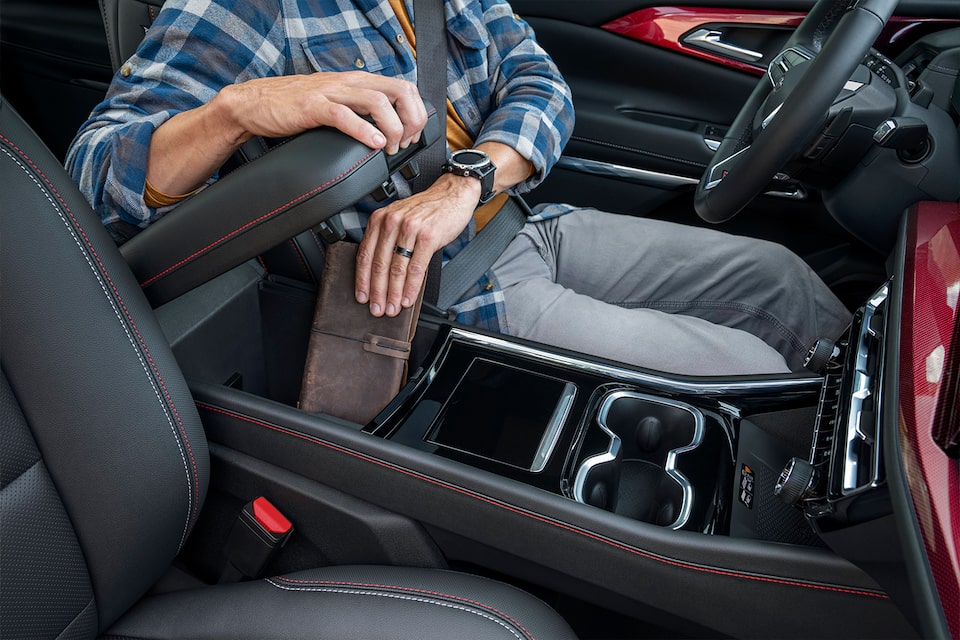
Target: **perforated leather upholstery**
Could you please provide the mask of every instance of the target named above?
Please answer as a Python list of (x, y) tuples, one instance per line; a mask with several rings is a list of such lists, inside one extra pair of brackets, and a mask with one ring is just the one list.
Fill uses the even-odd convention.
[(0, 597), (0, 638), (90, 638), (100, 634), (144, 638), (188, 637), (388, 637), (553, 638), (573, 637), (563, 621), (539, 600), (506, 585), (455, 573), (391, 567), (328, 568), (264, 581), (212, 587), (190, 592), (140, 599), (171, 563), (198, 519), (209, 477), (208, 450), (201, 424), (189, 391), (150, 307), (115, 245), (56, 160), (5, 102), (0, 100), (0, 228), (3, 241), (0, 307)]

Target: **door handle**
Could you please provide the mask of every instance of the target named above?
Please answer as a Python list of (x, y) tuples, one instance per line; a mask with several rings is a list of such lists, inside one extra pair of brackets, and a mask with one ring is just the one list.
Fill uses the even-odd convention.
[(742, 47), (723, 41), (723, 31), (701, 28), (689, 34), (683, 38), (683, 43), (709, 52), (719, 54), (739, 61), (755, 63), (763, 59), (764, 53)]

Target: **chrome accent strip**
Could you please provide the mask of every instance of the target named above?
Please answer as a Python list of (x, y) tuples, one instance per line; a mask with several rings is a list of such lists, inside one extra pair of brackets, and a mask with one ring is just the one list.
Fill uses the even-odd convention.
[[(878, 485), (880, 467), (879, 424), (873, 426), (875, 436), (864, 432), (864, 427), (861, 423), (864, 403), (871, 394), (871, 386), (876, 392), (874, 403), (879, 421), (879, 409), (882, 405), (882, 384), (872, 385), (872, 380), (868, 373), (868, 336), (876, 337), (870, 325), (879, 308), (888, 298), (890, 289), (889, 284), (884, 284), (863, 307), (863, 317), (856, 345), (850, 345), (856, 349), (853, 374), (853, 387), (846, 424), (842, 481), (841, 485), (843, 495), (848, 495)], [(870, 461), (873, 479), (865, 485), (860, 485), (857, 480), (860, 462), (857, 452), (858, 441), (865, 442), (873, 446), (873, 456)], [(884, 344), (881, 340), (879, 358), (883, 358)]]
[(785, 103), (782, 103), (779, 105), (764, 118), (761, 124), (761, 130), (766, 129), (779, 113)]
[(657, 172), (620, 165), (580, 158), (562, 156), (557, 163), (557, 167), (589, 174), (616, 178), (647, 186), (670, 190), (679, 190), (697, 185), (699, 181), (695, 178)]
[(704, 137), (703, 140), (709, 150), (716, 152), (720, 147), (723, 141)]
[(704, 189), (709, 190), (714, 188), (721, 183), (725, 176), (721, 174), (721, 178), (715, 178), (718, 171), (722, 169), (725, 164), (729, 163), (742, 154), (749, 150), (752, 147), (748, 146), (722, 160), (712, 166)]
[(619, 455), (622, 446), (622, 442), (620, 438), (603, 424), (598, 422), (598, 425), (601, 429), (610, 439), (607, 449), (603, 452), (586, 458), (579, 466), (574, 480), (573, 495), (575, 500), (583, 504), (587, 504), (583, 494), (585, 483), (590, 471), (595, 467), (615, 461)]
[(555, 409), (545, 430), (531, 465), (531, 471), (538, 474), (544, 470), (558, 442), (562, 428), (569, 414), (577, 394), (577, 386), (571, 382), (567, 382)]
[(855, 92), (862, 88), (864, 85), (864, 83), (850, 80), (845, 83), (843, 90)]
[(710, 52), (720, 54), (744, 62), (759, 62), (763, 57), (763, 53), (735, 45), (722, 40), (723, 31), (702, 28), (683, 38), (683, 44), (692, 45)]
[(658, 391), (687, 393), (700, 396), (715, 395), (731, 395), (749, 393), (776, 394), (780, 393), (819, 392), (823, 381), (822, 377), (767, 380), (754, 380), (739, 382), (692, 382), (673, 379), (664, 375), (648, 374), (575, 358), (512, 342), (501, 338), (475, 333), (459, 327), (452, 327), (449, 334), (449, 340), (472, 346), (494, 349), (545, 364), (563, 367), (623, 382), (647, 386)]

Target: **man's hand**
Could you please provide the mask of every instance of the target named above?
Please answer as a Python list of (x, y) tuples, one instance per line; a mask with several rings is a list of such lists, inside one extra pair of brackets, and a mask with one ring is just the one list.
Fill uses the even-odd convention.
[[(479, 180), (444, 174), (427, 190), (395, 202), (372, 213), (357, 255), (356, 295), (357, 301), (364, 304), (369, 302), (371, 314), (375, 316), (396, 316), (402, 308), (409, 308), (417, 298), (433, 254), (457, 237), (469, 223), (480, 197), (481, 185)], [(397, 247), (412, 251), (412, 256), (408, 257), (395, 252)]]
[[(363, 304), (369, 303), (373, 316), (395, 316), (401, 309), (410, 307), (419, 293), (432, 255), (457, 237), (469, 223), (481, 196), (481, 182), (475, 178), (444, 174), (428, 189), (375, 211), (371, 216), (358, 252), (356, 284), (356, 299)], [(496, 142), (484, 142), (477, 147), (488, 155), (495, 166), (494, 192), (502, 192), (525, 180), (533, 170), (531, 163), (509, 146)], [(407, 257), (396, 252), (397, 247), (412, 251), (414, 255)]]
[[(319, 72), (311, 74), (255, 79), (225, 88), (217, 98), (226, 100), (228, 117), (238, 136), (284, 137), (322, 126), (332, 126), (372, 148), (384, 148), (389, 155), (418, 141), (427, 120), (426, 110), (415, 84), (402, 80), (359, 71), (345, 72)], [(364, 115), (372, 116), (376, 126), (364, 119)]]
[[(242, 143), (254, 136), (280, 137), (292, 135), (321, 126), (334, 127), (374, 149), (384, 149), (389, 155), (418, 141), (427, 120), (426, 110), (415, 85), (406, 81), (358, 71), (329, 72), (256, 79), (226, 87), (208, 104), (176, 115), (158, 128), (151, 138), (147, 167), (147, 176), (151, 184), (161, 192), (172, 194), (187, 193), (205, 182)], [(370, 115), (374, 124), (361, 117)]]

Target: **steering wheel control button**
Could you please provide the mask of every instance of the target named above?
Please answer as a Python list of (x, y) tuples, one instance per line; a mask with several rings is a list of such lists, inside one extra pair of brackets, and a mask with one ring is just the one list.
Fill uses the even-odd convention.
[(812, 496), (817, 477), (816, 471), (813, 465), (808, 461), (794, 457), (787, 463), (774, 488), (774, 494), (780, 497), (786, 504), (795, 505), (802, 500)]
[(796, 46), (785, 50), (772, 60), (768, 68), (768, 76), (775, 88), (780, 88), (783, 84), (785, 78), (791, 69), (811, 60), (814, 57)]

